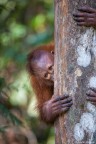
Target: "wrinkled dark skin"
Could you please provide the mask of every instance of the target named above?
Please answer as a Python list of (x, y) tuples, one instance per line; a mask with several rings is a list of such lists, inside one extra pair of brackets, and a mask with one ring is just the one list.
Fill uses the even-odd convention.
[(47, 120), (47, 122), (51, 122), (51, 123), (55, 121), (55, 120), (58, 116), (67, 112), (72, 105), (73, 103), (72, 104), (72, 99), (73, 98), (69, 97), (69, 95), (63, 95), (65, 96), (60, 96), (54, 97), (48, 101), (44, 103), (43, 110), (45, 116)]
[(96, 88), (91, 88), (86, 92), (87, 98), (88, 102), (89, 101), (96, 106)]
[(93, 26), (92, 27), (96, 28), (96, 9), (92, 8), (88, 6), (84, 6), (79, 8), (78, 7), (78, 12), (74, 13), (73, 15), (73, 19), (76, 21), (77, 25), (81, 26), (85, 26), (89, 27)]

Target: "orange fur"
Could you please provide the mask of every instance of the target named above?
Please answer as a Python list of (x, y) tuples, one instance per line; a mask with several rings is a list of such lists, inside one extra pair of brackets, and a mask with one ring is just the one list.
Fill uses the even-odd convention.
[[(42, 113), (43, 104), (50, 99), (51, 99), (51, 98), (53, 94), (53, 86), (50, 86), (45, 83), (47, 82), (43, 82), (45, 81), (37, 76), (36, 75), (36, 71), (35, 74), (32, 74), (31, 65), (31, 56), (34, 55), (34, 51), (36, 55), (36, 52), (39, 50), (43, 50), (50, 51), (48, 52), (54, 51), (54, 45), (52, 44), (48, 45), (46, 45), (40, 46), (34, 50), (29, 53), (27, 67), (28, 70), (30, 75), (31, 81), (32, 86), (36, 95), (37, 100), (37, 104), (40, 115), (40, 116), (44, 121), (44, 117)], [(38, 68), (37, 69), (38, 71)]]

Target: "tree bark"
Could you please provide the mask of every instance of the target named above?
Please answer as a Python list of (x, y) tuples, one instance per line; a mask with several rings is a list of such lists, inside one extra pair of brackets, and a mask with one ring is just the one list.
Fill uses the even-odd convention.
[(65, 93), (69, 93), (73, 100), (73, 105), (69, 112), (58, 119), (55, 124), (55, 132), (56, 134), (55, 139), (55, 143), (58, 144), (96, 144), (96, 107), (90, 103), (86, 101), (86, 92), (89, 86), (90, 87), (95, 87), (96, 89), (96, 31), (92, 28), (81, 27), (77, 26), (72, 17), (72, 13), (76, 11), (77, 8), (86, 4), (92, 7), (96, 7), (96, 0), (73, 0), (75, 1), (69, 0), (55, 0), (55, 65), (55, 84), (54, 95), (61, 95)]

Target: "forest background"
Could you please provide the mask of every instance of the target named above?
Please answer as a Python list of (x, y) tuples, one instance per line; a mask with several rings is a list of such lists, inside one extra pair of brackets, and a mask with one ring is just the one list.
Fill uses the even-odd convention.
[[(35, 108), (35, 104), (36, 102), (34, 94), (30, 84), (30, 79), (28, 73), (27, 75), (26, 66), (26, 59), (27, 55), (30, 50), (38, 45), (39, 45), (53, 41), (54, 29), (54, 10), (53, 1), (51, 0), (13, 0), (0, 0), (0, 99), (4, 102), (2, 103), (4, 104), (0, 103), (0, 134), (5, 131), (7, 127), (13, 126), (16, 125), (20, 126), (22, 125), (30, 129), (33, 135), (37, 142), (37, 144), (53, 144), (54, 142), (54, 132), (53, 128), (51, 128), (38, 120), (38, 114)], [(9, 106), (11, 103), (11, 107)]]

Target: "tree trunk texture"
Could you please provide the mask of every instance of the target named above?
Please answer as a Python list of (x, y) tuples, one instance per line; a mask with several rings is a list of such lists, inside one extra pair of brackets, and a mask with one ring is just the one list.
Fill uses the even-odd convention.
[(69, 112), (58, 119), (55, 124), (55, 143), (58, 144), (96, 144), (96, 107), (90, 103), (86, 101), (86, 91), (87, 91), (89, 87), (95, 87), (96, 89), (96, 33), (95, 29), (91, 28), (81, 27), (77, 26), (72, 17), (73, 12), (75, 12), (79, 7), (84, 5), (86, 4), (92, 7), (96, 7), (96, 0), (55, 0), (55, 54), (55, 84), (54, 95), (62, 95), (65, 93), (69, 93), (73, 100), (73, 105)]

